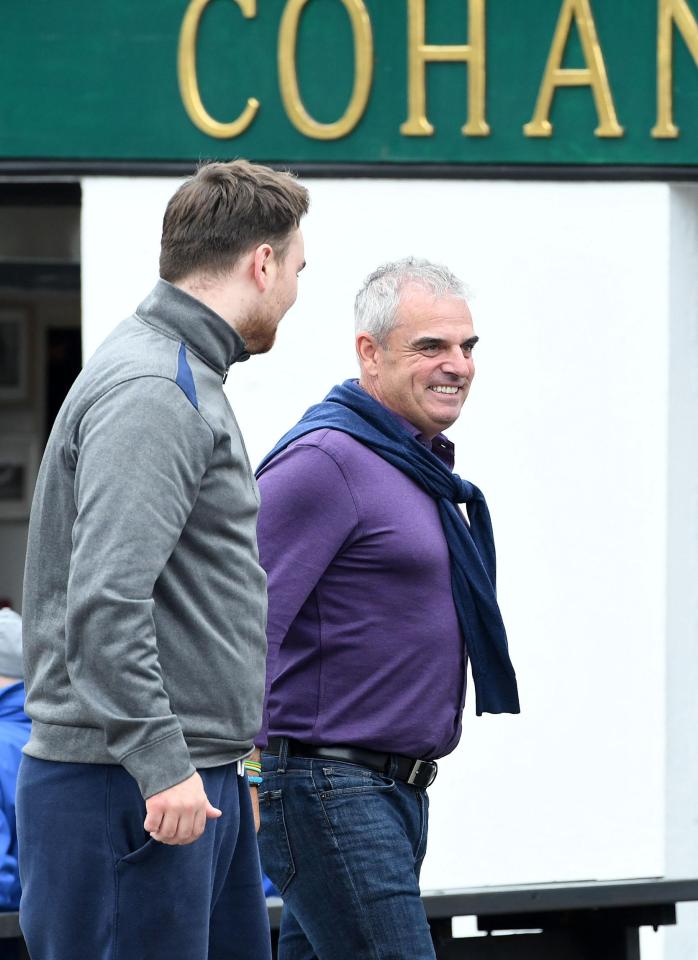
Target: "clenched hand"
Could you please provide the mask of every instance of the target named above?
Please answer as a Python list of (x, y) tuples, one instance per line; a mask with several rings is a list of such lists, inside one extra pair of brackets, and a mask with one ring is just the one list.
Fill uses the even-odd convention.
[(214, 819), (222, 816), (222, 811), (212, 806), (208, 800), (200, 775), (195, 772), (190, 778), (176, 785), (152, 796), (146, 800), (147, 814), (144, 823), (144, 830), (157, 841), (172, 845), (182, 845), (192, 843), (202, 835), (208, 819)]

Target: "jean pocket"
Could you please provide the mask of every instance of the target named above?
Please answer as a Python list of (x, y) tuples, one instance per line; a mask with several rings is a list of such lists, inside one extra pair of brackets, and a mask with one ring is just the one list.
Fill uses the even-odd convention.
[(284, 814), (283, 790), (268, 790), (260, 793), (259, 801), (261, 825), (258, 837), (259, 850), (263, 869), (282, 895), (289, 885), (296, 872)]
[(390, 791), (395, 789), (395, 780), (366, 768), (349, 764), (339, 764), (331, 767), (324, 767), (322, 771), (324, 780), (321, 795), (323, 800), (365, 793)]

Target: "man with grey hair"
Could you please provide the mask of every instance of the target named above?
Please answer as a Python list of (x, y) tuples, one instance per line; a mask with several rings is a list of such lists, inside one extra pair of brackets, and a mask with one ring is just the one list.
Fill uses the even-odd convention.
[[(453, 446), (441, 433), (457, 420), (474, 377), (473, 349), (477, 341), (462, 283), (446, 268), (412, 258), (385, 265), (370, 275), (356, 298), (356, 342), (361, 378), (336, 387), (280, 441), (258, 470), (261, 499), (258, 533), (261, 561), (268, 574), (269, 605), (266, 708), (258, 745), (263, 751), (260, 846), (263, 866), (284, 897), (279, 960), (433, 960), (434, 951), (419, 891), (419, 872), (427, 845), (427, 789), (436, 774), (436, 759), (453, 751), (460, 737), (468, 658), (472, 664), (477, 712), (519, 712), (517, 688), (495, 592), (495, 566), (491, 522), (480, 490), (453, 474)], [(467, 504), (468, 523), (456, 504)]]

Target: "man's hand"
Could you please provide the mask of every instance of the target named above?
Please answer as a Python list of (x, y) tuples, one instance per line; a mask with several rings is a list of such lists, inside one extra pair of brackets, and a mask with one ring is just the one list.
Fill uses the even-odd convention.
[(152, 796), (146, 800), (147, 814), (144, 823), (144, 830), (157, 841), (172, 845), (182, 845), (192, 843), (202, 835), (208, 819), (218, 818), (222, 815), (222, 811), (212, 806), (206, 796), (200, 775), (195, 772), (191, 777), (176, 785)]

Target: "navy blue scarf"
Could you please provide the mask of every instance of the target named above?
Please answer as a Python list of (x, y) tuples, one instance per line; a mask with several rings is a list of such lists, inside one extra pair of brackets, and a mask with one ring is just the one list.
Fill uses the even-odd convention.
[[(515, 674), (509, 657), (506, 633), (495, 592), (496, 564), (494, 541), (490, 515), (483, 495), (477, 487), (452, 473), (444, 463), (405, 429), (398, 421), (354, 381), (348, 380), (332, 389), (323, 402), (312, 406), (292, 429), (286, 433), (258, 467), (257, 476), (261, 474), (273, 458), (294, 441), (313, 431), (329, 428), (349, 434), (405, 474), (437, 501), (440, 517), (450, 554), (452, 590), (459, 623), (466, 643), (474, 679), (477, 713), (518, 713), (520, 709)], [(466, 503), (469, 525), (465, 523), (456, 503)]]

